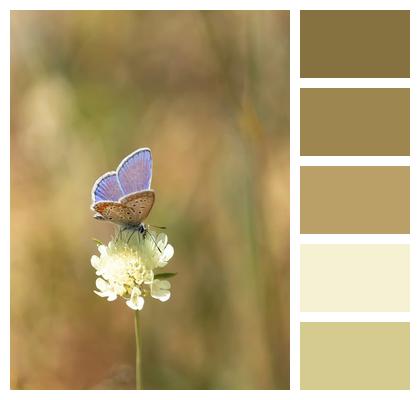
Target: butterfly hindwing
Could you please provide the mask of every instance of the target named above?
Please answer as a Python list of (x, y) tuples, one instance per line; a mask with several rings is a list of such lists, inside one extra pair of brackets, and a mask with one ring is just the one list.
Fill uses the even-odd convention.
[(150, 189), (152, 174), (152, 157), (150, 149), (146, 148), (142, 148), (137, 150), (122, 160), (122, 161), (118, 167), (116, 172), (119, 183), (124, 195), (127, 195), (132, 193)]
[(101, 201), (116, 201), (123, 196), (122, 190), (118, 181), (116, 172), (108, 172), (100, 177), (95, 183), (92, 189), (92, 199), (93, 203)]
[(103, 201), (93, 204), (92, 208), (106, 220), (120, 225), (135, 225), (138, 223), (138, 219), (132, 209), (118, 202)]
[(144, 190), (138, 192), (132, 193), (121, 198), (120, 203), (133, 211), (135, 221), (139, 223), (143, 222), (149, 214), (153, 206), (155, 198), (155, 194), (153, 190)]

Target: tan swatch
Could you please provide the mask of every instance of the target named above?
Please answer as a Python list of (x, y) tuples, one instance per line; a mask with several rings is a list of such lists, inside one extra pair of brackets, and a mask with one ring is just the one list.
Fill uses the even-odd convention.
[(306, 234), (406, 234), (410, 233), (410, 176), (409, 167), (301, 167), (300, 207), (301, 233)]
[(376, 78), (408, 78), (410, 74), (410, 12), (402, 10), (305, 10), (300, 13), (300, 50), (301, 78), (371, 77)]
[(306, 156), (408, 156), (410, 152), (410, 89), (370, 89), (316, 89), (301, 89), (301, 96), (300, 100), (301, 110), (300, 124), (301, 134), (301, 155)]
[(316, 323), (301, 323), (300, 351), (301, 389), (330, 390), (376, 390), (409, 389), (410, 383), (410, 328), (409, 323), (401, 322), (384, 322), (370, 323), (356, 322), (334, 323), (318, 322)]
[(309, 244), (301, 246), (301, 311), (308, 312), (409, 312), (409, 245), (373, 244), (349, 244), (341, 245)]

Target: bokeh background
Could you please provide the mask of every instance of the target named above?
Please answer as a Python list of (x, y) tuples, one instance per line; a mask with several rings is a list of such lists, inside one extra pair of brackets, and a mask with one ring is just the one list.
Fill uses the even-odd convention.
[(121, 301), (110, 303), (92, 293), (96, 277), (89, 258), (97, 251), (92, 236), (106, 242), (114, 231), (111, 224), (95, 221), (89, 208), (91, 186), (98, 176), (115, 168), (123, 157), (139, 147), (150, 146), (154, 159), (153, 183), (158, 198), (147, 222), (165, 226), (176, 253), (165, 271), (179, 273), (172, 281), (172, 297), (169, 302), (147, 301), (143, 312), (144, 386), (151, 389), (289, 389), (289, 15), (288, 11), (244, 12), (183, 12), (17, 11), (11, 13), (11, 156), (12, 201), (11, 330), (11, 388), (18, 389), (119, 389), (134, 388), (134, 313)]

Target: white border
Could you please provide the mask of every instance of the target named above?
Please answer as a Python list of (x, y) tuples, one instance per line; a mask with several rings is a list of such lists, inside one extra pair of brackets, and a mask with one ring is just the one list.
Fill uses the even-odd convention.
[[(291, 115), (290, 147), (291, 153), (291, 207), (290, 211), (291, 219), (291, 326), (291, 391), (258, 391), (258, 395), (252, 391), (145, 391), (141, 395), (146, 399), (160, 399), (164, 396), (182, 399), (194, 399), (198, 396), (208, 399), (221, 395), (231, 398), (253, 399), (256, 395), (271, 399), (285, 398), (296, 399), (301, 398), (330, 399), (376, 398), (380, 399), (417, 398), (420, 394), (416, 378), (420, 373), (418, 361), (419, 357), (419, 291), (417, 287), (420, 275), (417, 271), (420, 264), (418, 240), (419, 196), (419, 164), (418, 113), (419, 108), (418, 95), (419, 85), (417, 77), (418, 71), (419, 34), (418, 27), (420, 22), (417, 2), (404, 0), (352, 0), (320, 0), (265, 0), (251, 1), (247, 0), (167, 1), (160, 0), (148, 3), (131, 0), (62, 0), (58, 2), (51, 0), (2, 1), (0, 21), (2, 65), (0, 100), (2, 115), (10, 115), (10, 104), (9, 89), (9, 67), (10, 41), (9, 10), (14, 9), (60, 9), (65, 10), (78, 9), (127, 9), (158, 9), (269, 10), (291, 10), (291, 22)], [(408, 316), (411, 322), (411, 391), (299, 391), (299, 319), (308, 317), (300, 314), (299, 271), (299, 243), (323, 242), (309, 235), (299, 235), (299, 164), (310, 162), (299, 157), (299, 87), (317, 87), (321, 82), (323, 87), (411, 87), (411, 156), (409, 162), (411, 166), (411, 235), (400, 235), (396, 243), (412, 243), (411, 250), (411, 311)], [(411, 79), (386, 80), (387, 84), (379, 79), (346, 80), (342, 79), (316, 80), (299, 78), (299, 9), (411, 9)], [(100, 396), (104, 399), (113, 399), (117, 396), (136, 399), (140, 393), (130, 391), (10, 391), (9, 347), (10, 287), (10, 258), (9, 225), (2, 223), (1, 248), (4, 262), (0, 287), (0, 318), (1, 330), (0, 353), (0, 398), (5, 399), (31, 398), (48, 399), (72, 399), (76, 396), (96, 397)], [(1, 200), (2, 210), (10, 209), (10, 154), (7, 150), (1, 160), (1, 183), (4, 191)], [(10, 125), (8, 118), (1, 118), (0, 122), (3, 133), (0, 137), (0, 150), (9, 149), (10, 143), (9, 137)], [(354, 242), (363, 243), (371, 241), (370, 235), (351, 235)], [(384, 243), (385, 236), (380, 236), (373, 243)], [(339, 235), (340, 240), (349, 244), (345, 235)], [(329, 235), (325, 235), (324, 239), (331, 243)], [(328, 316), (317, 315), (325, 320)], [(325, 165), (332, 161), (324, 160)]]

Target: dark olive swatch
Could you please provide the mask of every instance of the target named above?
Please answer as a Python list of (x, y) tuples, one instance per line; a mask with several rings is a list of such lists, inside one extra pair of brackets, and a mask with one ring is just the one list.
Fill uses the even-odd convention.
[(400, 10), (306, 10), (300, 12), (300, 57), (301, 69), (300, 74), (302, 78), (408, 78), (410, 74), (410, 11)]

